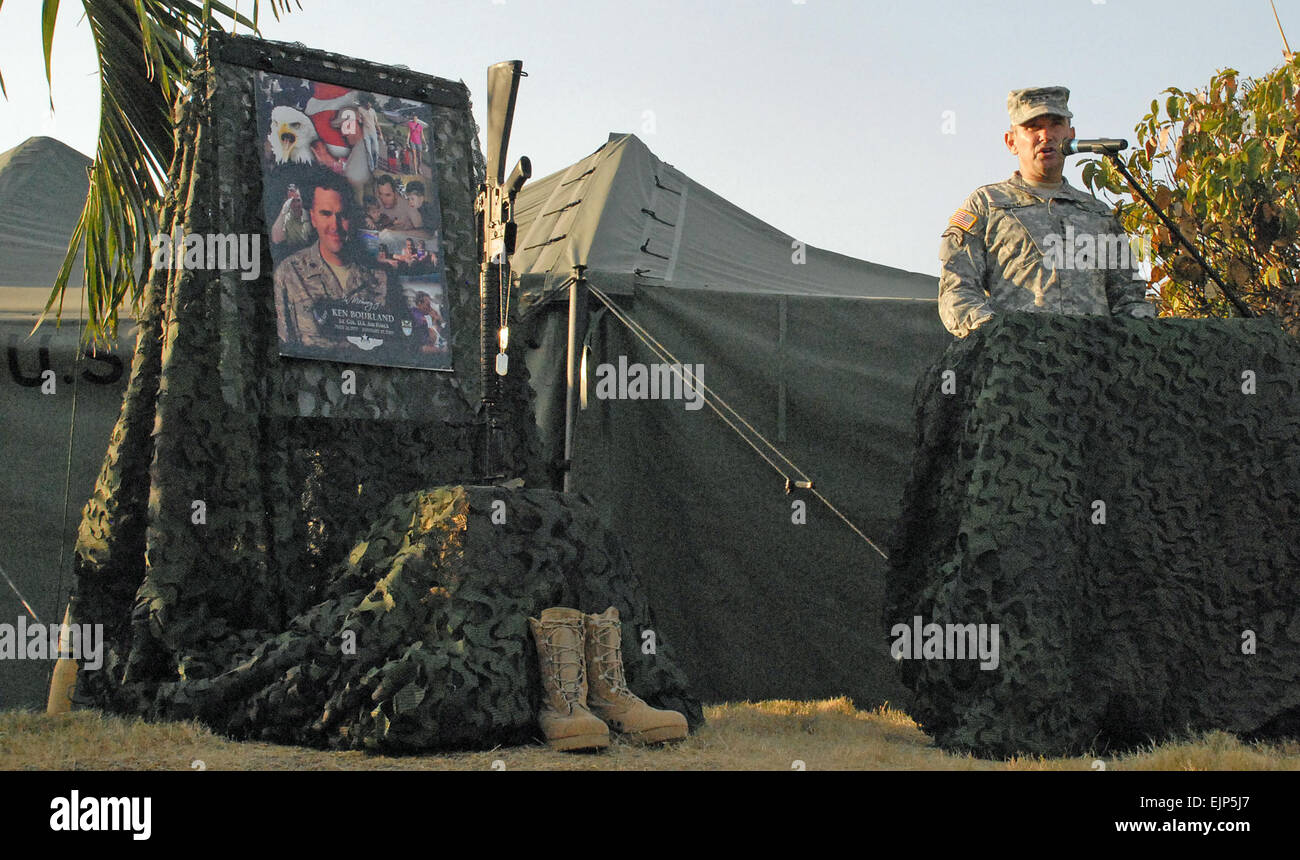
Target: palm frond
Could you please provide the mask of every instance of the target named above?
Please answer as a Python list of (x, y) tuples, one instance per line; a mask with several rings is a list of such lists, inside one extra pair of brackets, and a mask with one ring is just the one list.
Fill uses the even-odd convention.
[[(102, 341), (115, 336), (122, 304), (137, 306), (143, 288), (152, 237), (156, 234), (167, 169), (173, 157), (172, 105), (194, 62), (194, 53), (206, 32), (237, 24), (256, 32), (260, 3), (255, 0), (251, 18), (216, 0), (81, 0), (97, 54), (100, 82), (101, 114), (95, 161), (91, 165), (87, 198), (45, 308), (47, 314), (57, 303), (56, 319), (61, 316), (63, 299), (78, 254), (84, 249), (87, 337)], [(48, 84), (51, 80), (51, 53), (59, 0), (43, 0), (42, 43)], [(266, 0), (276, 18), (301, 3), (296, 0)]]
[(51, 53), (53, 41), (54, 28), (59, 6), (59, 0), (44, 0), (42, 11), (42, 46), (47, 83), (50, 88), (50, 106), (53, 111), (51, 64)]

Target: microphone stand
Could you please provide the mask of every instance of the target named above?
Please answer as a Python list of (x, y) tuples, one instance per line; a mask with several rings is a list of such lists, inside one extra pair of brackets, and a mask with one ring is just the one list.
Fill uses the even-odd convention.
[(1119, 157), (1117, 151), (1108, 151), (1104, 153), (1124, 177), (1130, 186), (1147, 204), (1176, 238), (1190, 253), (1196, 261), (1213, 280), (1241, 315), (1246, 318), (1253, 318), (1257, 315), (1247, 306), (1223, 280), (1209, 263), (1182, 233), (1178, 226), (1167, 216), (1130, 172)]

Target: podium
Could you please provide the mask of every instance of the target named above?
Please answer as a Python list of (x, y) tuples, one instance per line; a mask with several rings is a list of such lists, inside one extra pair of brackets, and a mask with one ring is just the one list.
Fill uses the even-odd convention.
[(951, 347), (917, 384), (918, 447), (892, 546), (884, 623), (904, 683), (913, 697), (904, 707), (943, 748), (996, 756), (1024, 753), (1056, 756), (1123, 748), (1187, 730), (1215, 729), (1257, 735), (1294, 731), (1300, 702), (1300, 345), (1264, 321), (1131, 319), (1018, 313), (1002, 315)]

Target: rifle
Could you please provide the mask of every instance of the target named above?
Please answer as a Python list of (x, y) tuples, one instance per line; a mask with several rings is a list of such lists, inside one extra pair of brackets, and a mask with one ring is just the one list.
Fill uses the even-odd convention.
[(488, 68), (486, 176), (475, 202), (476, 226), (480, 252), (480, 367), (484, 465), (483, 474), (490, 480), (500, 476), (498, 451), (500, 427), (496, 411), (501, 391), (500, 379), (508, 373), (507, 355), (510, 278), (509, 255), (514, 252), (517, 228), (512, 216), (516, 196), (531, 174), (531, 164), (527, 156), (519, 158), (507, 181), (504, 177), (504, 162), (509, 140), (520, 77), (525, 76), (520, 60), (496, 63)]

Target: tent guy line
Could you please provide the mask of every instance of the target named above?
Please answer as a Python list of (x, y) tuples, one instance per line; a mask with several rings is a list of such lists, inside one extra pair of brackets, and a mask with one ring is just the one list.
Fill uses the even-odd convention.
[[(816, 488), (812, 479), (721, 397), (701, 380), (696, 380), (693, 384), (704, 392), (706, 404), (766, 462), (785, 480), (787, 488), (791, 485), (791, 477), (778, 465), (743, 432), (715, 405), (714, 400), (728, 411), (774, 454), (790, 466), (811, 493), (884, 559), (888, 561), (888, 555), (868, 537)], [(588, 284), (589, 291), (597, 298), (643, 343), (672, 369), (675, 374), (682, 377), (681, 362), (646, 329), (633, 319), (600, 289)]]
[[(774, 453), (788, 464), (804, 482), (812, 482), (810, 478), (783, 454), (746, 420), (701, 380), (690, 383), (702, 390), (706, 396), (705, 402), (745, 441), (789, 484), (790, 477), (708, 399), (709, 395), (728, 410)], [(665, 360), (675, 374), (682, 377), (681, 362), (643, 327), (623, 311), (599, 288), (589, 285), (590, 292), (601, 300), (624, 325), (660, 358)]]
[(40, 623), (39, 617), (19, 590), (2, 566), (0, 566), (0, 574), (23, 605), (27, 612), (31, 615), (33, 619)]

